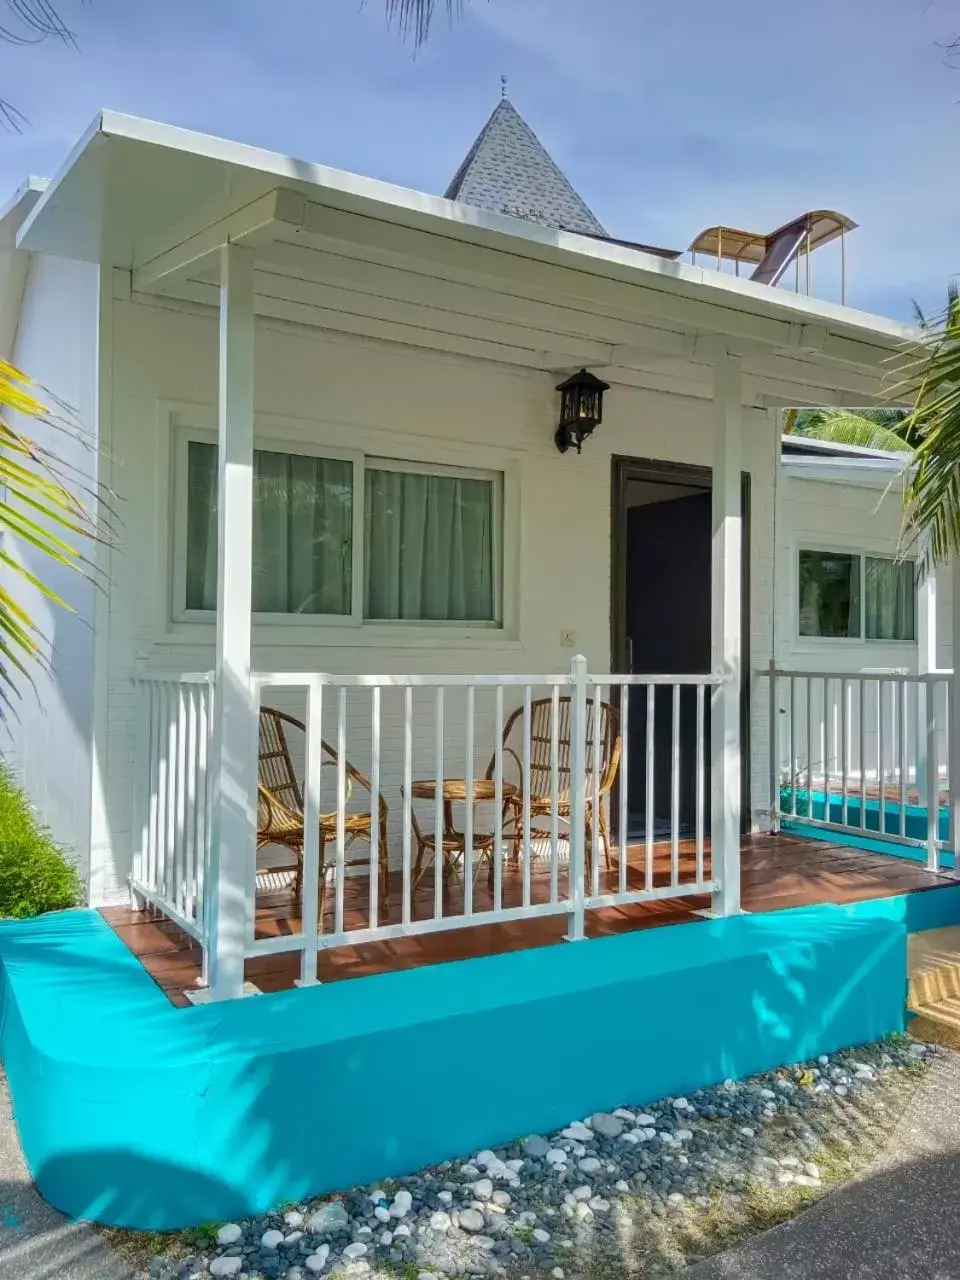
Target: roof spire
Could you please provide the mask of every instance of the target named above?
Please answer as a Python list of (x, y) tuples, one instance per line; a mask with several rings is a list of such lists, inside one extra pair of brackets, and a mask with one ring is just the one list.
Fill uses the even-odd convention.
[(503, 101), (507, 100), (508, 94), (508, 80), (506, 74), (501, 74), (500, 78), (501, 84), (501, 100)]

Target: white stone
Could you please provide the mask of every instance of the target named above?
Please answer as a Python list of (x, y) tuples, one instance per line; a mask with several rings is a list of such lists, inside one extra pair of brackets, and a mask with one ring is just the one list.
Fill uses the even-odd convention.
[(472, 1188), (474, 1193), (478, 1200), (484, 1201), (490, 1199), (493, 1193), (493, 1184), (490, 1179), (486, 1178), (478, 1180), (474, 1183)]
[(739, 1132), (744, 1136), (748, 1138), (753, 1138), (755, 1135), (755, 1131), (753, 1128), (746, 1126), (740, 1128)]
[(781, 1167), (793, 1170), (798, 1170), (802, 1167), (801, 1162), (796, 1156), (785, 1156), (780, 1159), (779, 1163)]
[(217, 1233), (217, 1244), (224, 1247), (229, 1247), (235, 1244), (242, 1238), (243, 1234), (242, 1228), (238, 1225), (233, 1223), (227, 1223), (220, 1227)]
[(384, 1247), (389, 1247), (393, 1242), (394, 1236), (392, 1232), (386, 1229), (381, 1235), (380, 1240), (380, 1245)]
[(545, 1158), (547, 1163), (555, 1165), (565, 1165), (567, 1162), (567, 1153), (563, 1150), (559, 1148), (551, 1148), (547, 1153)]
[(487, 1149), (476, 1154), (473, 1158), (473, 1163), (482, 1168), (488, 1167), (490, 1164), (494, 1164), (499, 1162), (498, 1158), (492, 1150)]
[(693, 1132), (688, 1129), (680, 1129), (676, 1131), (675, 1140), (681, 1142), (688, 1141), (693, 1138)]
[(379, 1187), (375, 1187), (369, 1194), (369, 1199), (375, 1204), (388, 1198), (383, 1189)]
[(775, 1099), (776, 1095), (773, 1090), (766, 1088), (762, 1088), (760, 1091), (760, 1097), (767, 1100)]
[(507, 1169), (514, 1173), (519, 1173), (524, 1165), (524, 1160), (521, 1158), (515, 1158), (510, 1160), (506, 1161), (506, 1165)]
[(282, 1232), (276, 1229), (269, 1229), (261, 1235), (261, 1248), (270, 1251), (276, 1251), (284, 1240), (284, 1236)]
[(638, 1144), (641, 1140), (636, 1131), (631, 1132), (626, 1132), (620, 1135), (620, 1140), (629, 1144), (634, 1145)]
[(590, 1208), (588, 1203), (584, 1202), (579, 1202), (574, 1209), (574, 1215), (579, 1221), (584, 1222), (592, 1221), (593, 1217), (593, 1212)]
[(461, 1229), (473, 1233), (477, 1233), (481, 1231), (484, 1225), (484, 1221), (483, 1214), (477, 1210), (472, 1208), (463, 1210), (459, 1216), (459, 1225)]
[(306, 1225), (307, 1230), (314, 1234), (320, 1234), (326, 1231), (336, 1230), (347, 1226), (349, 1220), (346, 1210), (341, 1203), (334, 1201), (321, 1206), (308, 1217)]
[(655, 1125), (655, 1117), (646, 1113), (640, 1113), (635, 1118), (635, 1122), (638, 1127), (649, 1127)]
[(819, 1180), (821, 1177), (821, 1171), (819, 1165), (813, 1162), (806, 1162), (803, 1166), (803, 1171), (806, 1175)]
[(594, 1132), (609, 1138), (617, 1138), (624, 1129), (624, 1122), (615, 1116), (605, 1113), (595, 1113), (590, 1119), (590, 1126)]
[(569, 1126), (561, 1131), (562, 1136), (571, 1140), (578, 1142), (584, 1142), (594, 1140), (594, 1133), (583, 1123), (578, 1121)]
[(542, 1228), (538, 1227), (533, 1229), (532, 1233), (532, 1237), (537, 1243), (544, 1244), (548, 1242), (551, 1238), (550, 1233)]
[(326, 1266), (329, 1257), (330, 1249), (329, 1245), (324, 1243), (319, 1246), (315, 1253), (307, 1257), (304, 1265), (312, 1272), (318, 1274), (323, 1271)]
[(383, 1205), (377, 1204), (374, 1209), (374, 1215), (378, 1221), (385, 1223), (389, 1222), (391, 1219), (390, 1209)]
[(623, 1194), (629, 1193), (630, 1189), (629, 1183), (622, 1179), (620, 1179), (615, 1184), (615, 1189)]
[(495, 1190), (492, 1195), (492, 1200), (495, 1205), (502, 1208), (508, 1207), (511, 1203), (511, 1197), (508, 1192), (501, 1190)]
[(450, 1215), (444, 1211), (436, 1211), (431, 1216), (430, 1221), (430, 1225), (433, 1230), (437, 1232), (445, 1232), (451, 1227), (452, 1223)]
[(468, 1162), (460, 1166), (460, 1175), (465, 1179), (474, 1179), (478, 1177), (480, 1173), (480, 1168), (476, 1165)]
[(598, 1159), (594, 1157), (587, 1157), (579, 1161), (579, 1169), (585, 1174), (590, 1175), (599, 1172), (602, 1168), (602, 1162)]
[(693, 1107), (685, 1097), (681, 1097), (674, 1099), (673, 1104), (674, 1109), (685, 1111), (693, 1110)]
[(612, 1113), (613, 1116), (631, 1124), (635, 1124), (637, 1120), (636, 1114), (624, 1108), (617, 1108)]
[(243, 1267), (244, 1259), (240, 1257), (228, 1257), (219, 1257), (212, 1260), (209, 1265), (210, 1275), (216, 1277), (236, 1277)]
[(590, 1186), (584, 1185), (576, 1188), (571, 1193), (575, 1201), (588, 1201), (594, 1193)]
[(353, 1242), (345, 1247), (342, 1253), (341, 1257), (349, 1262), (357, 1261), (365, 1256), (367, 1252), (367, 1245), (361, 1242)]
[(824, 1066), (829, 1065), (829, 1058), (827, 1054), (823, 1054), (818, 1057), (818, 1061), (819, 1065)]
[(795, 1174), (793, 1180), (795, 1185), (803, 1187), (820, 1187), (822, 1184), (819, 1178), (812, 1177), (806, 1174)]
[(453, 1194), (449, 1191), (445, 1190), (437, 1193), (438, 1200), (443, 1204), (447, 1206), (451, 1205), (453, 1201)]
[(846, 1096), (848, 1092), (847, 1086), (841, 1084), (835, 1086), (834, 1089), (835, 1094), (839, 1096)]
[(602, 1197), (598, 1196), (594, 1196), (589, 1202), (590, 1208), (595, 1212), (607, 1212), (610, 1208), (610, 1203)]
[(407, 1189), (402, 1189), (397, 1191), (390, 1209), (391, 1218), (402, 1219), (409, 1213), (412, 1206), (412, 1195)]
[(394, 1239), (405, 1239), (410, 1237), (412, 1233), (409, 1225), (401, 1222), (393, 1230)]
[(551, 1272), (552, 1280), (564, 1280), (564, 1272), (562, 1268), (556, 1267)]
[(676, 1192), (670, 1194), (667, 1198), (668, 1203), (677, 1206), (685, 1204), (685, 1197), (681, 1194)]
[(292, 1210), (283, 1214), (283, 1219), (286, 1225), (293, 1229), (298, 1229), (302, 1227), (304, 1222), (304, 1216), (300, 1211)]

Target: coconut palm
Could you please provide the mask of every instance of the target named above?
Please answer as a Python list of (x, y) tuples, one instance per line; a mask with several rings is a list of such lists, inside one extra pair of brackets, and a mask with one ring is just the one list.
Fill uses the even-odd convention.
[[(41, 391), (28, 376), (0, 358), (0, 533), (13, 535), (20, 547), (38, 552), (47, 563), (68, 566), (86, 574), (91, 564), (80, 548), (98, 535), (95, 523), (76, 493), (90, 494), (80, 475), (58, 460), (54, 454), (11, 425), (8, 416), (13, 412), (42, 423), (49, 429), (77, 439), (82, 433), (64, 408), (50, 408), (43, 400)], [(39, 657), (42, 635), (37, 624), (8, 586), (0, 583), (0, 701), (7, 701), (15, 690), (17, 673), (29, 680), (28, 661)], [(10, 553), (5, 539), (0, 542), (0, 565), (52, 603), (69, 608), (53, 589)]]
[(395, 21), (403, 34), (412, 36), (416, 45), (422, 44), (428, 36), (433, 19), (438, 8), (446, 11), (448, 18), (452, 20), (461, 16), (465, 0), (386, 0), (386, 9), (388, 22)]
[(867, 408), (854, 410), (830, 408), (791, 410), (786, 416), (784, 430), (786, 434), (794, 434), (833, 443), (896, 452), (908, 452), (920, 441), (917, 432), (906, 426), (907, 410), (892, 408)]

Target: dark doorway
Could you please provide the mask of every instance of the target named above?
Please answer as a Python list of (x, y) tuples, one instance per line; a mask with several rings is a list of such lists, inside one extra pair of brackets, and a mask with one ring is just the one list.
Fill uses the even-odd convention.
[[(709, 469), (614, 458), (613, 658), (617, 670), (641, 674), (708, 674), (711, 668), (711, 581), (712, 547), (711, 478)], [(652, 806), (653, 827), (656, 837), (668, 836), (671, 826), (672, 688), (656, 688), (653, 743), (654, 777), (653, 796), (647, 797), (647, 736), (646, 689), (631, 689), (628, 755), (629, 839), (641, 839), (646, 829), (648, 806)], [(680, 690), (679, 715), (680, 784), (679, 809), (681, 835), (693, 835), (696, 821), (696, 779), (697, 699), (694, 687)], [(709, 700), (705, 709), (705, 796), (709, 796)], [(744, 774), (748, 757), (745, 717), (742, 723)], [(744, 523), (744, 562), (748, 563), (748, 520)], [(744, 712), (749, 663), (744, 652)], [(748, 515), (748, 488), (744, 479), (744, 515)], [(746, 573), (744, 577), (745, 618), (749, 593)], [(705, 824), (709, 831), (709, 803), (705, 804)], [(750, 795), (744, 776), (744, 797)], [(744, 805), (744, 823), (750, 814)]]

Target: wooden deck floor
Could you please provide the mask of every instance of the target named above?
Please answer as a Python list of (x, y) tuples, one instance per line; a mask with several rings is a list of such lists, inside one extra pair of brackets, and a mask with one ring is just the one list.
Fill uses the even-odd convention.
[[(765, 911), (797, 906), (858, 901), (941, 887), (950, 882), (928, 872), (916, 862), (840, 845), (783, 835), (749, 837), (742, 845), (742, 903), (746, 911)], [(321, 980), (330, 981), (560, 942), (566, 928), (565, 916), (501, 924), (485, 925), (321, 952), (319, 966)], [(180, 929), (154, 912), (137, 912), (127, 908), (105, 908), (102, 914), (176, 1006), (188, 1004), (184, 992), (195, 987), (200, 974), (200, 950)], [(700, 920), (696, 912), (709, 906), (709, 899), (692, 897), (588, 912), (586, 933), (591, 937)], [(259, 892), (255, 927), (258, 938), (299, 933), (300, 923), (288, 887)], [(249, 959), (245, 976), (264, 992), (288, 989), (299, 975), (299, 952)], [(348, 881), (357, 890), (346, 902), (346, 928), (366, 926), (366, 879)], [(505, 868), (503, 905), (519, 905), (523, 882), (516, 866)], [(419, 887), (414, 912), (419, 918), (433, 915), (433, 888), (429, 873)], [(629, 847), (630, 887), (642, 886), (644, 847)], [(669, 883), (670, 846), (656, 846), (655, 884)], [(532, 901), (549, 900), (549, 876), (538, 868), (532, 876)], [(693, 846), (681, 847), (680, 881), (695, 878)], [(460, 911), (463, 890), (456, 884), (447, 892), (447, 911)], [(476, 889), (476, 910), (489, 906), (489, 892), (482, 874)], [(399, 916), (400, 881), (391, 877), (392, 920)], [(615, 888), (616, 871), (612, 872), (610, 888)]]

